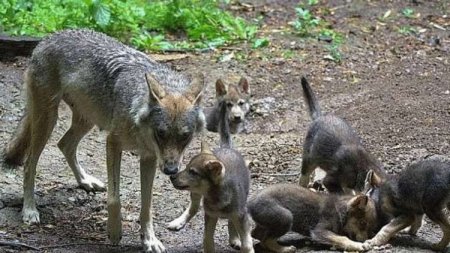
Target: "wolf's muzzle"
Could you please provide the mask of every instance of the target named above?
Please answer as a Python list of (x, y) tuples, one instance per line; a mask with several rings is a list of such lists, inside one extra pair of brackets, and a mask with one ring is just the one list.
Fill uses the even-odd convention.
[(176, 162), (165, 162), (164, 165), (163, 169), (163, 173), (167, 175), (173, 175), (177, 173), (178, 171), (178, 163)]

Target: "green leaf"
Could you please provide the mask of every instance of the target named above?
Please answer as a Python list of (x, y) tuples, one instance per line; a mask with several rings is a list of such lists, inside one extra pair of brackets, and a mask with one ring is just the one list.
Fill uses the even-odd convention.
[(265, 47), (269, 45), (270, 43), (269, 39), (265, 38), (259, 38), (255, 40), (252, 47), (255, 49)]
[(94, 19), (97, 25), (98, 25), (103, 28), (107, 26), (110, 22), (111, 16), (111, 12), (109, 8), (106, 4), (104, 4), (99, 1), (95, 1), (94, 4), (93, 9), (94, 15)]

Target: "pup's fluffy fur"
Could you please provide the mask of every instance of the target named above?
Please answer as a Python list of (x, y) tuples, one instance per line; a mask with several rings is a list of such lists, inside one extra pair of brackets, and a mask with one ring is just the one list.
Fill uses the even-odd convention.
[(307, 80), (303, 77), (301, 81), (305, 101), (309, 109), (310, 115), (313, 120), (309, 128), (304, 142), (303, 155), (300, 183), (301, 186), (307, 187), (310, 181), (310, 177), (314, 170), (319, 167), (327, 173), (323, 181), (324, 185), (328, 191), (337, 193), (348, 192), (352, 189), (359, 191), (363, 190), (366, 176), (369, 170), (374, 170), (383, 176), (383, 170), (376, 160), (366, 151), (361, 142), (359, 137), (352, 127), (342, 119), (332, 114), (322, 114), (317, 100)]
[(450, 224), (444, 209), (450, 210), (450, 161), (439, 158), (430, 158), (411, 165), (399, 174), (385, 179), (380, 178), (374, 173), (369, 174), (368, 179), (368, 194), (372, 198), (376, 200), (377, 208), (380, 214), (382, 225), (387, 224), (379, 231), (375, 237), (369, 240), (364, 243), (365, 249), (369, 249), (375, 246), (379, 246), (387, 243), (396, 233), (409, 226), (409, 234), (416, 234), (418, 230), (421, 226), (422, 218), (424, 214), (434, 222), (438, 224), (443, 232), (443, 236), (440, 242), (432, 246), (432, 250), (444, 250), (450, 242)]
[(247, 253), (254, 252), (250, 232), (251, 228), (246, 206), (247, 198), (249, 191), (250, 178), (248, 169), (243, 158), (240, 153), (231, 147), (231, 139), (228, 122), (228, 112), (226, 102), (220, 103), (220, 114), (221, 116), (219, 130), (221, 138), (221, 143), (219, 148), (212, 152), (202, 142), (202, 151), (191, 160), (187, 166), (186, 169), (170, 177), (175, 188), (182, 190), (187, 190), (191, 192), (191, 200), (190, 207), (178, 218), (169, 224), (169, 228), (175, 230), (181, 229), (196, 213), (199, 207), (201, 198), (203, 198), (204, 209), (205, 213), (205, 229), (203, 245), (205, 253), (209, 253), (214, 252), (214, 231), (218, 218), (224, 218), (228, 219), (229, 240), (231, 246)]
[(249, 200), (248, 209), (257, 226), (252, 233), (253, 237), (260, 240), (263, 246), (271, 251), (283, 253), (295, 252), (295, 246), (282, 246), (277, 243), (278, 238), (290, 231), (297, 232), (304, 235), (311, 236), (314, 241), (334, 246), (342, 250), (357, 251), (363, 250), (362, 243), (352, 240), (363, 241), (372, 235), (377, 224), (375, 205), (373, 201), (365, 195), (347, 196), (330, 195), (311, 191), (298, 185), (278, 184), (263, 190)]

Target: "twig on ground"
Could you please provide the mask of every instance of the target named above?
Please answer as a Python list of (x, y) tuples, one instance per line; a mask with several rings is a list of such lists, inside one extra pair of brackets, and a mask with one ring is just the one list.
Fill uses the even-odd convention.
[(0, 247), (7, 246), (7, 247), (24, 248), (33, 250), (38, 251), (40, 250), (40, 248), (28, 245), (23, 243), (10, 241), (0, 241)]
[(298, 172), (296, 173), (272, 173), (274, 174), (270, 173), (252, 173), (252, 175), (267, 176), (288, 176), (286, 177), (291, 176), (297, 176), (301, 174), (302, 173)]

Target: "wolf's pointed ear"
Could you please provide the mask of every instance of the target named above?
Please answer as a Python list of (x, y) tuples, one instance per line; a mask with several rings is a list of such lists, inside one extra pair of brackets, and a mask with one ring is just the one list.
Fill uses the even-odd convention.
[(239, 80), (238, 86), (243, 93), (250, 95), (250, 89), (248, 81), (245, 77), (241, 77), (240, 82)]
[(206, 154), (213, 154), (212, 151), (211, 152), (209, 145), (205, 142), (207, 141), (201, 141), (201, 153)]
[(378, 187), (382, 184), (382, 178), (377, 175), (373, 170), (370, 170), (367, 174), (365, 181), (365, 188)]
[(349, 205), (350, 209), (353, 209), (364, 210), (368, 203), (369, 199), (369, 197), (364, 195), (359, 195), (357, 196), (356, 196), (349, 201)]
[(217, 79), (215, 86), (216, 90), (216, 97), (221, 97), (227, 94), (228, 90), (227, 92), (227, 87), (223, 82), (221, 79)]
[(161, 102), (161, 98), (162, 100), (166, 95), (166, 93), (164, 89), (160, 84), (150, 73), (146, 73), (145, 75), (150, 95), (150, 99), (153, 101), (157, 101), (159, 103)]
[(204, 79), (204, 75), (202, 73), (198, 73), (191, 76), (190, 88), (186, 93), (185, 95), (193, 104), (198, 105), (201, 101), (202, 94), (205, 87)]
[(220, 182), (223, 177), (225, 173), (225, 168), (223, 163), (217, 160), (209, 160), (204, 163), (205, 167), (210, 171), (212, 178), (216, 183)]

